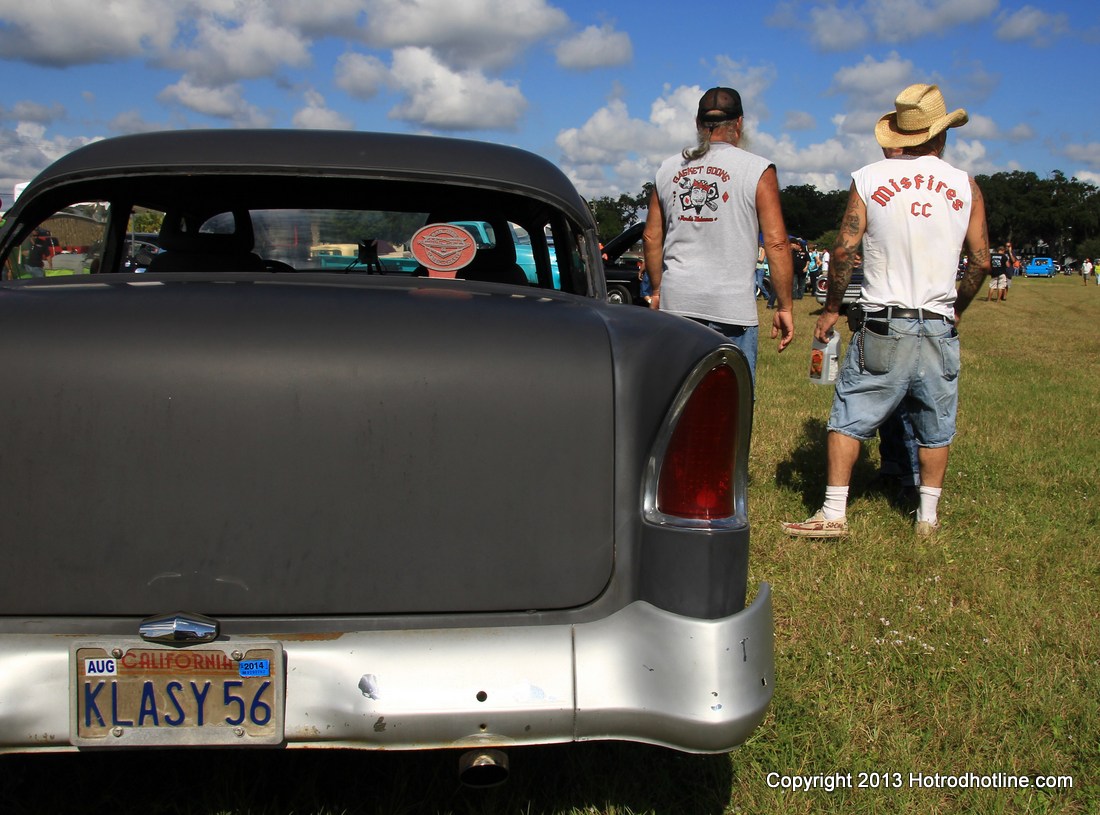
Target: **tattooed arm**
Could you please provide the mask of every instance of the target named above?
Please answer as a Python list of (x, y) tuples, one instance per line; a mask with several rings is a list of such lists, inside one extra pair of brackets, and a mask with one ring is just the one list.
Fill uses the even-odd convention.
[(968, 256), (967, 268), (962, 281), (959, 285), (955, 305), (955, 315), (956, 323), (978, 292), (985, 277), (991, 273), (991, 262), (986, 215), (983, 196), (977, 184), (971, 179), (972, 202), (971, 213), (965, 240)]
[(832, 255), (828, 277), (828, 287), (824, 309), (815, 326), (815, 336), (818, 340), (827, 341), (838, 318), (844, 295), (850, 282), (858, 248), (862, 240), (867, 224), (866, 206), (853, 184), (850, 189), (848, 201)]

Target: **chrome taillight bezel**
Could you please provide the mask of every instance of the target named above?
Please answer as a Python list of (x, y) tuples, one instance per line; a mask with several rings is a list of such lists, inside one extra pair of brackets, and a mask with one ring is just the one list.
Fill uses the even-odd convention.
[[(657, 525), (693, 529), (726, 529), (747, 526), (747, 466), (752, 423), (753, 385), (747, 361), (740, 350), (732, 346), (723, 346), (706, 355), (694, 367), (679, 389), (659, 430), (647, 461), (643, 483), (643, 516), (646, 521)], [(701, 381), (715, 368), (723, 365), (728, 367), (736, 376), (737, 392), (735, 447), (732, 468), (734, 513), (726, 517), (702, 519), (681, 517), (663, 512), (658, 508), (658, 490), (662, 467), (677, 425), (690, 398)]]

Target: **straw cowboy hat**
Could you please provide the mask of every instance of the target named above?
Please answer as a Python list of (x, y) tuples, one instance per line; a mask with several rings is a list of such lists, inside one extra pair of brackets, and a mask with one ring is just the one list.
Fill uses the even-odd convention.
[(915, 84), (905, 88), (895, 99), (896, 110), (880, 118), (875, 129), (876, 140), (883, 148), (902, 148), (923, 144), (948, 128), (957, 127), (967, 123), (969, 114), (962, 108), (947, 114), (945, 101), (937, 85)]

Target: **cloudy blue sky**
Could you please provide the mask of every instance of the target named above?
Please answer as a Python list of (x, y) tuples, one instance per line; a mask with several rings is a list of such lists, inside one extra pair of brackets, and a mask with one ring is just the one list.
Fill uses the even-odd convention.
[(140, 131), (203, 127), (345, 128), (458, 136), (519, 145), (557, 162), (588, 197), (638, 192), (661, 159), (692, 141), (692, 117), (701, 92), (712, 85), (729, 85), (741, 91), (746, 107), (746, 147), (777, 162), (781, 185), (812, 184), (823, 190), (847, 188), (849, 172), (877, 155), (871, 128), (902, 87), (913, 82), (938, 82), (950, 108), (966, 107), (972, 120), (951, 135), (948, 158), (975, 174), (1024, 169), (1045, 176), (1055, 169), (1100, 186), (1100, 8), (1094, 0), (835, 0), (650, 2), (646, 0), (82, 0), (0, 0), (0, 197), (6, 206), (14, 183), (28, 179), (58, 156), (93, 139)]

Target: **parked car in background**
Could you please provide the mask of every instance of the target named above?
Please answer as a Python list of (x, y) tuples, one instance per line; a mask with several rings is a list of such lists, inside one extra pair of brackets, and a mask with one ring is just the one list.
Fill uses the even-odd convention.
[(155, 233), (128, 233), (123, 249), (124, 257), (122, 263), (123, 271), (144, 272), (155, 256), (161, 251), (157, 241), (159, 236)]
[[(746, 481), (754, 394), (746, 359), (718, 333), (676, 316), (609, 305), (595, 224), (584, 200), (556, 166), (521, 150), (476, 142), (361, 132), (194, 130), (128, 136), (94, 142), (58, 160), (27, 186), (0, 233), (0, 381), (4, 382), (0, 439), (0, 539), (8, 542), (0, 594), (0, 752), (221, 747), (451, 749), (463, 755), (464, 779), (485, 784), (505, 774), (504, 748), (599, 739), (633, 740), (695, 752), (724, 752), (747, 739), (764, 716), (774, 688), (771, 594), (766, 583), (749, 593)], [(96, 202), (95, 273), (19, 281), (19, 247), (39, 224), (75, 202)], [(331, 270), (309, 254), (319, 244), (377, 247), (383, 242), (410, 247), (418, 270), (390, 270), (362, 249), (355, 263)], [(163, 215), (157, 253), (141, 275), (127, 268), (126, 225), (137, 207)], [(524, 229), (535, 280), (518, 264), (511, 223)], [(490, 223), (495, 241), (480, 246), (458, 222)]]
[(1044, 277), (1051, 278), (1055, 276), (1056, 272), (1056, 267), (1052, 258), (1046, 257), (1034, 257), (1030, 259), (1025, 267), (1025, 277)]
[(644, 228), (644, 221), (630, 226), (605, 244), (602, 251), (608, 302), (649, 307), (641, 292), (641, 279), (639, 274), (644, 267), (644, 253), (642, 243), (642, 235)]
[[(842, 300), (841, 313), (845, 313), (850, 306), (858, 302), (860, 297), (863, 279), (863, 268), (861, 263), (854, 267), (849, 282)], [(814, 295), (819, 304), (825, 305), (828, 289), (828, 275), (823, 273), (818, 275), (814, 284)]]

